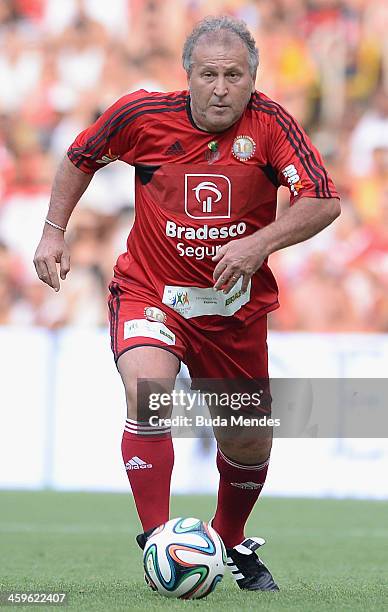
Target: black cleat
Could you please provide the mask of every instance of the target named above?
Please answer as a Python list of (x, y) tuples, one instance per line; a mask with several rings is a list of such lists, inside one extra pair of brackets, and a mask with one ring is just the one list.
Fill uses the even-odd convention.
[(227, 565), (230, 570), (240, 589), (248, 590), (275, 591), (280, 590), (268, 569), (257, 555), (255, 551), (265, 543), (264, 538), (247, 538), (240, 544), (232, 548), (227, 548)]
[(154, 528), (147, 530), (147, 531), (136, 536), (136, 539), (137, 543), (142, 550), (144, 550), (146, 543), (148, 539), (155, 529), (156, 528)]

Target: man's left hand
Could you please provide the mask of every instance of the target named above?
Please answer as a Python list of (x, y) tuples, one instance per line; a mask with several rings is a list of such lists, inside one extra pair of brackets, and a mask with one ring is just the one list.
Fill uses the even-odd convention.
[(213, 262), (218, 262), (213, 273), (213, 277), (215, 282), (214, 289), (218, 291), (222, 289), (225, 294), (231, 290), (242, 275), (243, 277), (242, 292), (246, 292), (250, 280), (252, 276), (261, 266), (267, 255), (260, 246), (257, 234), (231, 241), (220, 248), (217, 253), (212, 259)]

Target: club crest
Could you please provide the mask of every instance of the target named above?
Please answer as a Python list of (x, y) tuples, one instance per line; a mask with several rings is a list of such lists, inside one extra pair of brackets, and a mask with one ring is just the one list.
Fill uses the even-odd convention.
[(233, 143), (232, 150), (233, 156), (237, 159), (241, 161), (246, 161), (252, 158), (255, 152), (256, 148), (256, 144), (254, 140), (249, 136), (244, 135), (240, 135), (235, 138)]

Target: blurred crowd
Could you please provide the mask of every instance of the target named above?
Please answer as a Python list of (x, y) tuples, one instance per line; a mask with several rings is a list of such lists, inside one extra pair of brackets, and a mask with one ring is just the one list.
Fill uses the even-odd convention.
[[(133, 171), (120, 161), (98, 171), (71, 220), (67, 234), (72, 256), (72, 271), (58, 295), (36, 279), (32, 261), (48, 205), (50, 186), (56, 167), (73, 138), (119, 96), (142, 87), (154, 91), (184, 89), (187, 81), (179, 59), (183, 42), (194, 23), (207, 14), (229, 14), (244, 19), (255, 36), (261, 53), (257, 87), (281, 103), (303, 124), (320, 150), (342, 197), (342, 217), (313, 240), (274, 254), (270, 262), (279, 282), (282, 308), (271, 315), (271, 327), (279, 330), (388, 332), (388, 46), (387, 42), (388, 4), (383, 0), (108, 0), (0, 0), (0, 324), (31, 324), (51, 328), (67, 325), (105, 326), (107, 322), (105, 299), (114, 261), (125, 248), (125, 240), (133, 220)], [(288, 205), (287, 191), (279, 190), (279, 210)]]

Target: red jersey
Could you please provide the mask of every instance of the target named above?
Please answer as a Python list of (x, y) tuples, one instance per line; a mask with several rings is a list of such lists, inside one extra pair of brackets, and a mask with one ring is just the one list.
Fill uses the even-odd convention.
[(278, 188), (282, 184), (289, 188), (291, 205), (302, 196), (325, 199), (339, 196), (323, 165), (321, 156), (297, 122), (278, 104), (259, 92), (253, 94), (245, 111), (237, 122), (221, 133), (209, 133), (196, 126), (191, 115), (189, 92), (151, 93), (141, 90), (124, 96), (103, 113), (95, 123), (80, 134), (68, 150), (69, 159), (84, 172), (93, 173), (104, 165), (118, 159), (135, 166), (135, 221), (127, 241), (127, 251), (119, 257), (115, 267), (115, 276), (123, 281), (135, 283), (157, 294), (164, 304), (204, 328), (216, 329), (232, 319), (246, 322), (278, 307), (278, 291), (276, 283), (266, 261), (253, 276), (247, 292), (241, 293), (242, 277), (227, 295), (212, 290), (214, 265), (212, 258), (220, 247), (229, 241), (247, 236), (275, 220)]

